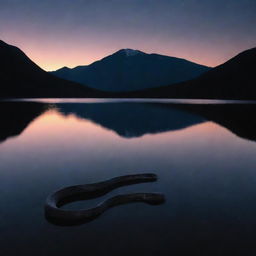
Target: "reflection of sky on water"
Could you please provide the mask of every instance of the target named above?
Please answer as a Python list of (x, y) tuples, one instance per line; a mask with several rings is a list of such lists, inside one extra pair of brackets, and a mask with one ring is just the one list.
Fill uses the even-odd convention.
[[(20, 135), (9, 139), (0, 144), (0, 202), (0, 223), (2, 251), (6, 255), (16, 255), (20, 253), (27, 255), (38, 254), (39, 249), (42, 255), (65, 255), (87, 253), (91, 255), (103, 255), (106, 250), (112, 255), (149, 255), (184, 252), (197, 253), (197, 255), (212, 255), (220, 250), (227, 253), (238, 251), (245, 246), (249, 253), (253, 251), (256, 234), (254, 229), (256, 209), (255, 205), (256, 191), (255, 183), (256, 149), (255, 142), (240, 138), (225, 128), (215, 123), (206, 120), (181, 129), (129, 138), (122, 137), (115, 132), (91, 121), (69, 114), (65, 116), (53, 109), (46, 112), (32, 121)], [(56, 227), (46, 222), (43, 215), (43, 206), (46, 196), (58, 188), (75, 184), (96, 182), (116, 176), (151, 171), (158, 173), (159, 179), (156, 183), (140, 184), (121, 188), (105, 196), (133, 191), (162, 192), (166, 195), (167, 200), (166, 204), (154, 207), (142, 204), (125, 205), (111, 209), (98, 219), (88, 224), (76, 227)], [(96, 199), (91, 201), (74, 203), (68, 207), (89, 207), (102, 199)]]

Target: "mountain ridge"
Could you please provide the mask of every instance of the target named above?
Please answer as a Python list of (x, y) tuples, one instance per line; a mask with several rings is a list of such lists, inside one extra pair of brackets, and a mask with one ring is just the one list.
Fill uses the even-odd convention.
[(256, 99), (256, 77), (255, 73), (256, 71), (255, 65), (256, 61), (256, 47), (254, 47), (238, 54), (224, 63), (206, 72), (197, 78), (184, 82), (171, 85), (128, 93), (122, 96), (125, 97), (139, 97), (146, 98), (144, 97), (157, 98), (175, 98), (220, 99)]
[[(8, 44), (0, 39), (0, 98), (16, 98), (27, 97), (50, 98), (54, 97), (65, 98), (84, 98), (89, 97), (110, 98), (169, 98), (226, 99), (256, 99), (256, 77), (255, 73), (256, 69), (256, 47), (244, 51), (238, 54), (226, 62), (214, 68), (208, 70), (198, 77), (190, 80), (156, 88), (137, 90), (130, 92), (105, 92), (102, 90), (96, 90), (74, 82), (67, 81), (49, 74), (28, 58), (26, 54), (18, 48)], [(138, 56), (151, 56), (163, 59), (168, 59), (171, 57), (154, 54), (147, 54), (137, 50), (127, 49), (121, 49), (121, 50), (94, 63), (97, 72), (97, 67), (104, 59), (107, 63), (113, 61), (113, 55), (117, 58), (123, 59), (123, 55), (126, 55), (125, 59), (132, 59)], [(78, 72), (84, 66), (78, 66)], [(62, 69), (68, 71), (68, 66)], [(161, 77), (157, 77), (157, 81), (160, 81)], [(101, 76), (96, 72), (96, 77)], [(108, 69), (104, 71), (108, 74)], [(177, 59), (175, 57), (170, 58)]]
[(211, 68), (209, 67), (194, 63), (181, 58), (167, 56), (154, 53), (150, 54), (137, 50), (127, 48), (125, 49), (121, 49), (112, 54), (105, 57), (88, 65), (82, 65), (72, 68), (64, 67), (55, 71), (50, 72), (58, 77), (83, 84), (86, 84), (90, 87), (101, 90), (113, 92), (123, 92), (150, 88), (191, 79), (198, 76)]
[(73, 82), (67, 81), (56, 77), (43, 70), (35, 63), (21, 50), (18, 47), (10, 45), (1, 40), (0, 43), (0, 85), (1, 83), (0, 92), (0, 98), (17, 97), (86, 97), (92, 94), (100, 96), (100, 93), (92, 89)]

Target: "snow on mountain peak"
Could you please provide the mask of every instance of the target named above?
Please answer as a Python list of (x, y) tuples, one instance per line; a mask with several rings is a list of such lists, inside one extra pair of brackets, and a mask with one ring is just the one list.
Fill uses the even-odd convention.
[(121, 50), (126, 54), (126, 56), (130, 57), (128, 56), (133, 56), (141, 53), (142, 52), (138, 50), (128, 49), (129, 48)]

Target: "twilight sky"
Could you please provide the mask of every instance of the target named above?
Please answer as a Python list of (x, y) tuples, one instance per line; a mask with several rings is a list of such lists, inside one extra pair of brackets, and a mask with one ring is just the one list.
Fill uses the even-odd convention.
[(241, 51), (256, 46), (256, 0), (0, 0), (0, 39), (19, 47), (34, 61), (45, 70), (54, 70), (63, 66), (73, 67), (79, 65), (85, 65), (90, 63), (123, 48), (129, 48), (138, 49), (150, 53), (154, 52), (171, 56), (181, 57), (202, 64), (213, 66), (220, 64)]

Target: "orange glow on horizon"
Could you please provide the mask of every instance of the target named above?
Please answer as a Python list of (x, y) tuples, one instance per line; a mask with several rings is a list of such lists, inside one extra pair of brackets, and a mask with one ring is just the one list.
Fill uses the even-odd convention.
[(254, 27), (255, 13), (255, 5), (250, 1), (231, 1), (225, 4), (221, 1), (210, 1), (195, 5), (195, 1), (135, 1), (59, 1), (14, 1), (2, 1), (0, 11), (0, 39), (10, 44), (18, 47), (43, 69), (47, 71), (52, 71), (65, 66), (72, 68), (81, 65), (88, 65), (109, 55), (123, 48), (137, 49), (147, 53), (154, 53), (181, 58), (200, 64), (213, 67), (225, 62), (244, 50), (255, 47), (255, 31)]
[[(61, 48), (58, 49), (57, 52), (53, 49), (47, 49), (39, 50), (28, 47), (23, 47), (24, 51), (28, 57), (32, 60), (39, 66), (43, 69), (47, 71), (54, 71), (63, 67), (73, 68), (77, 66), (82, 66), (89, 65), (96, 61), (100, 60), (105, 57), (112, 54), (117, 51), (122, 48), (110, 49), (103, 48), (99, 50), (95, 46), (95, 49), (88, 51), (84, 48), (79, 49), (79, 48), (68, 50)], [(148, 53), (155, 53), (159, 54), (173, 57), (182, 58), (199, 64), (208, 66), (213, 67), (223, 63), (225, 60), (220, 59), (216, 61), (202, 56), (195, 57), (193, 54), (185, 56), (185, 54), (180, 54), (181, 51), (177, 51), (177, 53), (169, 51), (165, 49), (157, 51), (152, 51), (139, 48), (135, 49)], [(125, 48), (133, 48), (131, 47), (122, 47)]]
[[(37, 43), (32, 41), (28, 43), (22, 40), (17, 36), (10, 40), (2, 39), (10, 44), (18, 47), (33, 61), (44, 70), (49, 71), (53, 71), (66, 66), (70, 68), (73, 68), (80, 65), (88, 65), (109, 55), (123, 48), (130, 48), (140, 50), (147, 53), (156, 53), (169, 56), (187, 59), (188, 60), (200, 64), (213, 67), (223, 63), (230, 58), (234, 56), (237, 52), (233, 52), (229, 54), (229, 58), (220, 54), (216, 55), (211, 53), (210, 46), (206, 46), (196, 49), (196, 46), (190, 45), (187, 48), (184, 43), (179, 45), (172, 42), (167, 43), (171, 46), (167, 47), (156, 43), (151, 47), (145, 44), (143, 47), (135, 43), (134, 45), (120, 44), (114, 44), (98, 45), (93, 42), (87, 42), (83, 44), (80, 42), (67, 42), (64, 44), (59, 41)], [(208, 55), (204, 53), (208, 51)]]

